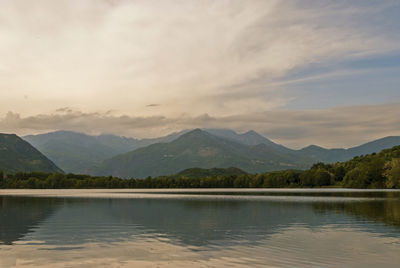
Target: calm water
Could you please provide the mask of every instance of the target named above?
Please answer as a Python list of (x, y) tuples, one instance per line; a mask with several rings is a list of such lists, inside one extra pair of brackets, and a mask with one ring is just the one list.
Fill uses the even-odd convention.
[(390, 191), (305, 190), (218, 190), (48, 190), (0, 191), (0, 267), (297, 267), (400, 267), (400, 192)]

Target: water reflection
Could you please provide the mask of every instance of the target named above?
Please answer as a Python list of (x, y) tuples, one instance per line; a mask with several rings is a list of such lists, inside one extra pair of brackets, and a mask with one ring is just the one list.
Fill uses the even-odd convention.
[[(312, 264), (337, 264), (341, 262), (337, 259), (343, 258), (343, 263), (354, 258), (351, 247), (360, 247), (359, 255), (374, 254), (380, 250), (385, 249), (374, 259), (389, 266), (400, 249), (400, 204), (399, 193), (357, 193), (355, 201), (350, 201), (355, 195), (328, 193), (327, 198), (328, 202), (320, 198), (310, 202), (306, 193), (300, 192), (296, 201), (285, 201), (286, 193), (281, 193), (282, 199), (263, 200), (234, 197), (223, 198), (210, 196), (206, 198), (181, 198), (175, 195), (161, 198), (152, 198), (150, 194), (145, 198), (81, 198), (25, 197), (0, 196), (0, 243), (16, 246), (0, 247), (0, 257), (11, 248), (28, 252), (32, 249), (73, 254), (83, 251), (96, 256), (104, 246), (111, 252), (115, 246), (124, 250), (129, 250), (129, 256), (118, 255), (117, 259), (128, 261), (130, 256), (146, 261), (155, 256), (151, 249), (165, 251), (174, 259), (184, 257), (183, 265), (194, 258), (205, 260), (216, 258), (215, 254), (227, 257), (236, 257), (234, 263), (250, 262), (245, 257), (251, 255), (252, 265), (265, 263), (265, 257), (269, 256), (271, 263), (280, 266), (290, 266), (294, 262), (284, 263), (288, 256), (296, 256), (296, 263), (303, 262), (304, 266), (312, 259)], [(358, 244), (363, 240), (380, 246), (379, 250), (372, 246)], [(130, 252), (134, 248), (145, 255)], [(318, 255), (312, 256), (312, 252), (323, 250)], [(326, 243), (338, 243), (332, 247)], [(331, 200), (331, 196), (342, 198)], [(301, 202), (303, 196), (307, 202)], [(148, 246), (146, 251), (144, 245)]]
[(12, 244), (12, 242), (22, 239), (26, 234), (32, 231), (43, 222), (43, 221), (54, 213), (57, 207), (58, 200), (53, 198), (44, 198), (22, 197), (16, 197), (0, 196), (0, 243), (8, 244)]
[(355, 202), (333, 203), (316, 203), (312, 204), (313, 209), (318, 212), (331, 213), (343, 213), (354, 216), (360, 221), (369, 221), (377, 223), (383, 223), (387, 225), (396, 227), (400, 229), (400, 199), (396, 199), (392, 200), (369, 201), (361, 202)]

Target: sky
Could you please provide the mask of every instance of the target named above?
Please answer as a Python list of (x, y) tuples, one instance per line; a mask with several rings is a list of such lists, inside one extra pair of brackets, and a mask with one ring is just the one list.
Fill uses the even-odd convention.
[(167, 0), (163, 1), (143, 0), (12, 0), (0, 2), (0, 132), (22, 135), (42, 133), (58, 130), (70, 130), (93, 134), (105, 133), (140, 138), (155, 137), (190, 128), (205, 127), (230, 128), (241, 133), (252, 129), (277, 142), (296, 149), (314, 143), (326, 147), (349, 147), (389, 135), (400, 135), (400, 1), (353, 1), (331, 0), (318, 1), (304, 0)]

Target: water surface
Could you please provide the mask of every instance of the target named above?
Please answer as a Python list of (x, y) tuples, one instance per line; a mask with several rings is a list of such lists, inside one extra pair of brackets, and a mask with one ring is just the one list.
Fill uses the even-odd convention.
[(200, 190), (196, 189), (139, 190), (0, 190), (0, 267), (223, 267), (400, 267), (400, 191), (317, 189), (259, 189), (255, 190), (217, 189)]

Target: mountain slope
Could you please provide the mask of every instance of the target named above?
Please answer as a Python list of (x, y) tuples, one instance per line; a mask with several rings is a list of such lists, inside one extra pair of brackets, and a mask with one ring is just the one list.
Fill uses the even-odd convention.
[(263, 172), (273, 170), (279, 170), (291, 168), (299, 169), (308, 167), (313, 162), (306, 158), (300, 158), (293, 154), (283, 153), (273, 149), (264, 144), (260, 144), (255, 146), (244, 145), (230, 140), (217, 137), (199, 129), (197, 129), (183, 135), (177, 139), (169, 143), (163, 143), (155, 144), (121, 155), (115, 157), (105, 161), (100, 165), (90, 170), (90, 173), (94, 175), (111, 175), (121, 177), (141, 177), (173, 174), (185, 169), (196, 167), (201, 168), (225, 168), (234, 166), (248, 172)]
[(334, 149), (327, 149), (315, 145), (311, 145), (297, 151), (298, 152), (300, 156), (307, 156), (311, 158), (316, 162), (323, 162), (328, 163), (341, 161), (345, 161), (350, 159), (353, 157), (348, 157), (348, 153), (347, 153), (346, 149), (340, 149), (342, 148)]
[(362, 155), (374, 153), (378, 153), (384, 149), (388, 149), (398, 145), (400, 145), (400, 136), (389, 136), (376, 140), (372, 141), (356, 147), (350, 148), (347, 150), (352, 159), (352, 157)]
[(48, 172), (63, 172), (57, 166), (41, 153), (30, 144), (14, 134), (0, 134), (0, 170), (6, 173), (23, 172), (31, 172), (35, 171)]
[(316, 161), (327, 162), (325, 163), (341, 162), (349, 160), (356, 156), (364, 155), (374, 153), (378, 153), (383, 150), (391, 148), (395, 146), (400, 145), (400, 136), (391, 136), (372, 141), (359, 146), (346, 149), (326, 149), (318, 146), (312, 145), (304, 148), (298, 151), (301, 154), (310, 157)]

